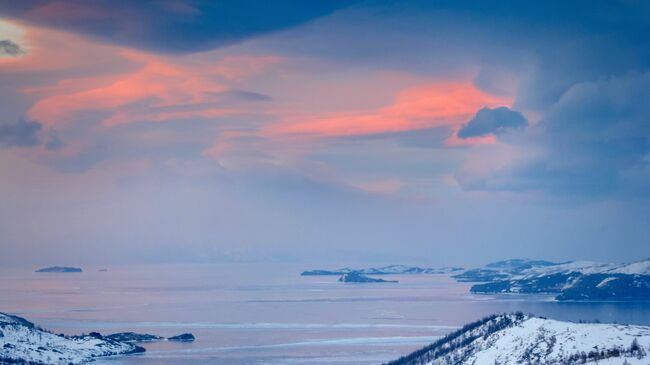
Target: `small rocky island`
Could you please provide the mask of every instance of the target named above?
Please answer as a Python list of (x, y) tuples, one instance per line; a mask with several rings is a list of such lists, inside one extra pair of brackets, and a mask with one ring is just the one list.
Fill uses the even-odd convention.
[(372, 278), (358, 272), (351, 272), (343, 275), (338, 279), (339, 282), (350, 283), (396, 283), (399, 281), (393, 280), (386, 280), (379, 278)]
[(189, 342), (196, 340), (192, 333), (184, 333), (179, 335), (167, 338), (168, 341)]
[(53, 267), (48, 267), (39, 269), (34, 272), (43, 273), (77, 273), (82, 272), (81, 268), (72, 267), (56, 266), (51, 266)]

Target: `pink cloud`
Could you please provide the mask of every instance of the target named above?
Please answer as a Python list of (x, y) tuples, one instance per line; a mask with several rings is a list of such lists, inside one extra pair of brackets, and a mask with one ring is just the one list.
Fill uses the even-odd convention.
[[(451, 147), (494, 143), (495, 139), (491, 136), (466, 139), (462, 140), (456, 137), (456, 131), (465, 123), (482, 107), (494, 107), (512, 104), (512, 98), (491, 95), (478, 89), (469, 81), (434, 81), (423, 85), (406, 87), (397, 92), (392, 102), (385, 106), (365, 111), (311, 112), (304, 111), (296, 112), (296, 108), (283, 108), (266, 112), (275, 116), (281, 121), (262, 126), (260, 130), (252, 131), (223, 133), (217, 137), (215, 144), (204, 152), (205, 155), (218, 159), (245, 152), (243, 149), (254, 149), (272, 156), (280, 156), (284, 159), (298, 159), (305, 154), (321, 147), (327, 138), (376, 134), (416, 130), (442, 126), (449, 126), (453, 132), (444, 145)], [(254, 142), (241, 143), (241, 139)]]
[[(201, 68), (191, 67), (167, 61), (157, 56), (123, 50), (123, 57), (140, 64), (140, 68), (134, 72), (102, 80), (89, 79), (75, 80), (65, 80), (60, 83), (60, 88), (51, 90), (53, 95), (39, 101), (29, 110), (29, 116), (40, 121), (46, 125), (54, 125), (73, 120), (76, 114), (83, 111), (107, 111), (111, 115), (103, 119), (102, 124), (108, 127), (136, 121), (162, 121), (189, 117), (212, 118), (238, 113), (233, 109), (215, 106), (215, 94), (227, 90), (229, 86), (217, 79), (232, 79), (242, 77), (251, 72), (256, 72), (269, 62), (269, 58), (242, 57), (236, 62), (229, 58), (212, 66)], [(174, 106), (190, 106), (192, 110), (174, 110)], [(70, 88), (81, 90), (68, 93), (63, 91)], [(137, 102), (146, 104), (141, 107), (132, 107)]]
[[(186, 56), (159, 56), (119, 47), (97, 44), (83, 38), (65, 33), (31, 27), (27, 29), (30, 50), (28, 54), (20, 59), (0, 64), (0, 70), (19, 72), (38, 71), (57, 71), (64, 75), (68, 73), (81, 73), (81, 76), (64, 76), (54, 84), (27, 87), (22, 92), (38, 99), (28, 112), (29, 117), (38, 120), (47, 126), (62, 125), (74, 121), (81, 112), (102, 112), (102, 126), (108, 127), (138, 121), (160, 121), (185, 118), (215, 118), (238, 113), (240, 111), (218, 105), (218, 94), (229, 89), (231, 85), (282, 61), (280, 57), (265, 55), (244, 55), (224, 56), (208, 53)], [(93, 59), (102, 64), (104, 54), (109, 59), (104, 66), (119, 64), (123, 66), (108, 73), (104, 70), (84, 73), (80, 71), (88, 68), (87, 57), (81, 51), (93, 54)]]
[(267, 127), (263, 133), (268, 136), (283, 135), (300, 135), (316, 137), (330, 137), (374, 134), (414, 130), (442, 126), (458, 126), (470, 119), (475, 112), (482, 107), (494, 107), (512, 104), (511, 98), (490, 95), (478, 89), (470, 82), (431, 82), (433, 83), (401, 90), (391, 104), (375, 110), (359, 112), (346, 112), (326, 113), (319, 115), (289, 115), (280, 123)]

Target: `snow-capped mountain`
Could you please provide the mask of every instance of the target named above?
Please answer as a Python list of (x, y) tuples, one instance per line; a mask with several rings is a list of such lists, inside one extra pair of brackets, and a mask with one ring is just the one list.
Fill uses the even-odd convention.
[(84, 336), (63, 336), (50, 333), (36, 326), (32, 323), (20, 317), (0, 313), (0, 364), (57, 365), (79, 364), (90, 361), (97, 357), (144, 352), (144, 348), (128, 343), (115, 341), (97, 334)]
[(492, 365), (529, 364), (548, 365), (596, 363), (603, 365), (641, 364), (645, 365), (650, 363), (650, 327), (626, 325), (581, 323), (566, 322), (528, 316), (519, 313), (513, 314), (491, 316), (465, 326), (426, 347), (392, 362), (387, 365)]

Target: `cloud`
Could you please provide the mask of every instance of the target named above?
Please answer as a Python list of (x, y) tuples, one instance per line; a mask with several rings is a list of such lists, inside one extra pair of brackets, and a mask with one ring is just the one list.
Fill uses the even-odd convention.
[(528, 125), (526, 118), (520, 112), (514, 111), (506, 107), (500, 107), (492, 109), (486, 107), (479, 110), (473, 118), (458, 131), (458, 137), (464, 139), (468, 138), (485, 136), (489, 134), (499, 134), (503, 132), (507, 129), (523, 127)]
[(476, 88), (471, 82), (457, 82), (432, 82), (428, 84), (404, 89), (399, 92), (392, 103), (379, 109), (363, 112), (349, 112), (327, 113), (316, 116), (291, 116), (285, 121), (277, 125), (270, 126), (267, 132), (271, 135), (285, 134), (294, 135), (305, 135), (319, 137), (339, 137), (363, 135), (391, 133), (445, 126), (458, 126), (477, 109), (486, 106), (495, 106), (508, 104), (512, 101), (508, 98), (490, 95)]
[(43, 127), (40, 122), (22, 120), (14, 123), (0, 124), (0, 147), (10, 148), (13, 147), (30, 147), (39, 145), (41, 143), (39, 139), (39, 133)]
[(650, 72), (641, 74), (633, 72), (623, 77), (612, 77), (597, 81), (578, 83), (571, 87), (551, 107), (539, 123), (501, 140), (497, 145), (478, 148), (457, 176), (461, 185), (470, 190), (535, 190), (561, 194), (584, 195), (608, 195), (621, 193), (648, 194), (643, 182), (650, 182), (650, 124), (647, 119), (650, 114)]
[(192, 0), (150, 1), (119, 1), (102, 0), (89, 2), (81, 0), (40, 0), (36, 1), (1, 2), (0, 7), (0, 14), (39, 26), (51, 27), (89, 36), (110, 43), (156, 51), (176, 53), (183, 53), (207, 50), (239, 42), (250, 37), (291, 27), (328, 14), (342, 7), (350, 5), (351, 1), (337, 0), (320, 1), (284, 0), (268, 2), (253, 0), (233, 0), (201, 2)]
[(14, 57), (19, 56), (25, 53), (24, 48), (23, 50), (21, 46), (16, 43), (10, 40), (0, 40), (0, 56), (5, 55)]
[(244, 90), (233, 89), (220, 92), (208, 92), (208, 93), (221, 99), (226, 102), (265, 102), (272, 101), (271, 97), (267, 95), (255, 92)]
[(68, 124), (80, 118), (88, 119), (88, 112), (94, 112), (104, 126), (110, 127), (133, 122), (157, 122), (182, 119), (201, 118), (216, 118), (238, 114), (243, 111), (223, 104), (222, 99), (255, 100), (265, 99), (264, 95), (238, 90), (233, 91), (227, 85), (280, 62), (280, 58), (272, 56), (229, 56), (216, 61), (207, 61), (199, 57), (181, 60), (169, 59), (151, 54), (123, 51), (122, 56), (141, 65), (135, 71), (107, 78), (103, 77), (67, 80), (58, 84), (62, 87), (59, 93), (54, 87), (49, 90), (53, 95), (45, 97), (34, 104), (28, 112), (31, 117), (40, 120), (47, 125)]

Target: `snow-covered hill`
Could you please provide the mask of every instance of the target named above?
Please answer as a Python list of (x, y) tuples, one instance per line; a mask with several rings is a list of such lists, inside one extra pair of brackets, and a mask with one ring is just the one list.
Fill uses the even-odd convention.
[(587, 275), (588, 274), (614, 274), (637, 275), (650, 275), (650, 259), (627, 263), (604, 263), (588, 261), (573, 261), (562, 263), (556, 263), (540, 260), (512, 259), (487, 264), (483, 268), (472, 269), (453, 276), (460, 281), (473, 282), (483, 282), (508, 279), (511, 280), (528, 279), (536, 277), (547, 276), (555, 274), (570, 274), (575, 273)]
[(20, 317), (0, 313), (0, 364), (19, 364), (36, 365), (44, 364), (58, 365), (79, 364), (90, 361), (97, 357), (144, 352), (144, 348), (134, 345), (105, 338), (99, 335), (77, 336), (61, 336), (53, 334), (39, 328), (32, 323)]
[(537, 364), (541, 365), (597, 363), (601, 365), (650, 364), (650, 327), (626, 325), (573, 323), (528, 316), (521, 314), (494, 315), (468, 325), (424, 348), (388, 364), (393, 365), (492, 365)]
[[(583, 261), (578, 261), (559, 264), (533, 264), (529, 267), (508, 265), (500, 265), (488, 264), (485, 268), (470, 270), (454, 277), (461, 281), (474, 281), (483, 282), (473, 286), (470, 292), (483, 294), (510, 293), (529, 294), (534, 293), (557, 294), (557, 300), (650, 300), (650, 259), (629, 263), (602, 263)], [(518, 263), (525, 262), (525, 260), (508, 260)]]
[(572, 273), (589, 274), (615, 274), (638, 275), (650, 275), (650, 259), (643, 260), (629, 263), (602, 263), (586, 261), (574, 261), (566, 263), (548, 266), (531, 268), (523, 271), (517, 275), (512, 276), (513, 279), (529, 278), (557, 274), (568, 274)]
[(552, 266), (561, 265), (557, 263), (541, 260), (517, 259), (509, 259), (490, 263), (481, 268), (471, 269), (452, 276), (459, 281), (466, 282), (483, 282), (507, 279), (517, 275), (521, 275), (523, 272), (534, 269), (541, 269)]

